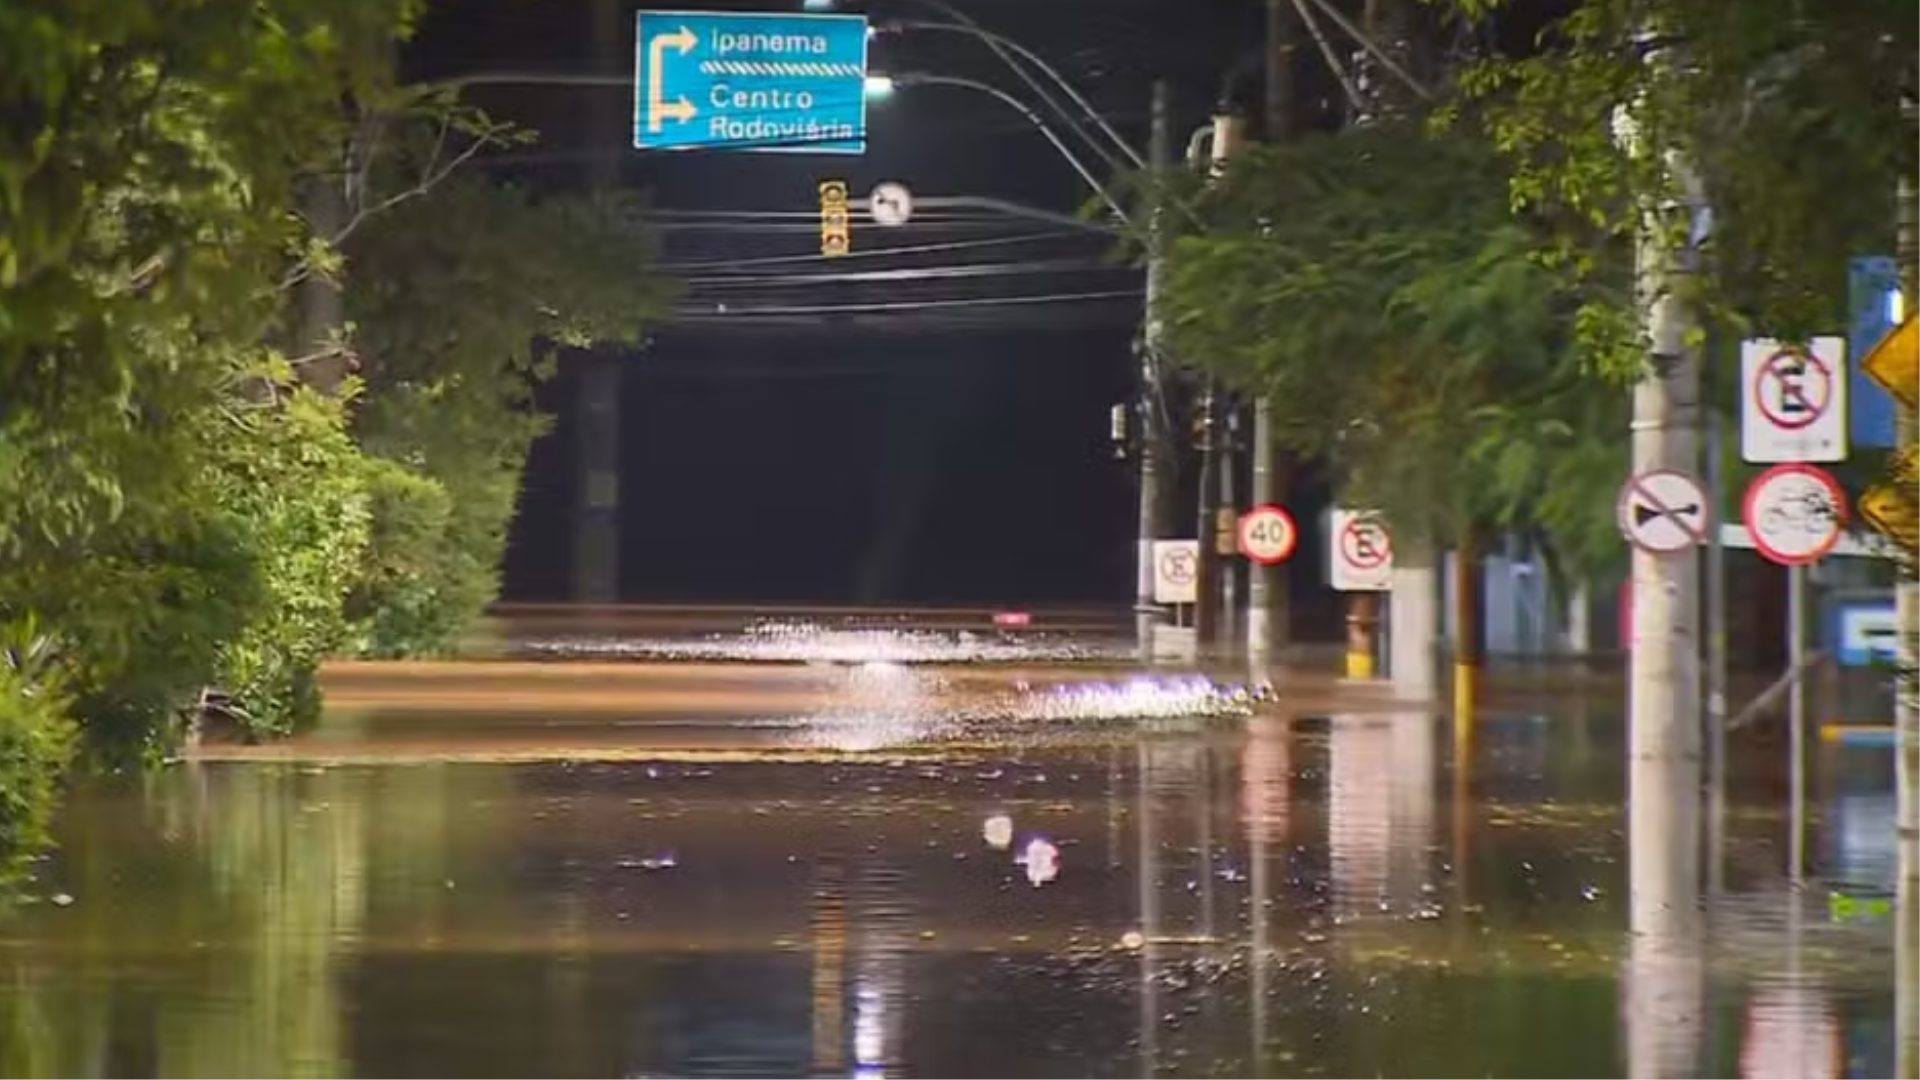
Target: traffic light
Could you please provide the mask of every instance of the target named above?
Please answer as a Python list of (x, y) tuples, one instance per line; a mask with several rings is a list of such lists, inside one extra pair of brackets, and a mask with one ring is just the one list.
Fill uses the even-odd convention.
[(1888, 391), (1903, 414), (1898, 425), (1901, 445), (1896, 448), (1890, 482), (1872, 487), (1857, 500), (1861, 516), (1885, 535), (1910, 559), (1920, 553), (1920, 474), (1920, 448), (1914, 444), (1914, 412), (1920, 404), (1920, 325), (1910, 313), (1872, 349), (1861, 365), (1864, 372)]
[(821, 254), (825, 257), (845, 256), (850, 251), (850, 221), (848, 187), (845, 180), (821, 180), (819, 188), (821, 231)]

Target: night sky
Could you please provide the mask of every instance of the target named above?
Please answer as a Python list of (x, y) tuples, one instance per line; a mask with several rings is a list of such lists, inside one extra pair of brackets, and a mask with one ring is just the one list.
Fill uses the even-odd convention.
[[(626, 89), (489, 87), (477, 100), (498, 115), (538, 127), (541, 142), (515, 159), (488, 163), (499, 175), (548, 189), (580, 189), (596, 176), (647, 191), (660, 214), (666, 264), (692, 283), (679, 317), (623, 359), (621, 599), (629, 601), (1126, 605), (1132, 599), (1135, 478), (1108, 443), (1109, 407), (1130, 395), (1142, 274), (1114, 259), (1111, 238), (977, 209), (933, 209), (895, 230), (855, 217), (852, 258), (818, 259), (816, 183), (845, 178), (859, 203), (877, 180), (902, 180), (919, 196), (984, 196), (1073, 215), (1091, 194), (1040, 135), (1014, 111), (982, 94), (945, 87), (909, 87), (872, 106), (865, 156), (632, 151), (632, 94)], [(1259, 0), (962, 0), (961, 7), (989, 28), (1018, 40), (1059, 66), (1132, 143), (1144, 151), (1150, 79), (1171, 81), (1176, 148), (1208, 116), (1225, 68), (1254, 58), (1263, 27)], [(592, 0), (466, 0), (438, 5), (405, 56), (410, 77), (497, 71), (595, 71)], [(560, 601), (568, 597), (573, 474), (572, 385), (565, 366), (541, 397), (560, 422), (535, 450), (507, 563), (507, 599)], [(985, 48), (952, 34), (877, 38), (871, 68), (964, 75), (1031, 97)], [(621, 6), (613, 71), (631, 73), (634, 5)], [(1311, 537), (1293, 566), (1302, 588), (1318, 581)], [(911, 281), (866, 272), (932, 267), (949, 276)], [(794, 283), (792, 275), (852, 272), (861, 278)], [(746, 10), (748, 5), (686, 3), (658, 7)], [(935, 18), (899, 5), (869, 15)], [(1019, 297), (1030, 304), (980, 307), (972, 300)], [(1037, 300), (1087, 293), (1121, 295), (1088, 300)]]

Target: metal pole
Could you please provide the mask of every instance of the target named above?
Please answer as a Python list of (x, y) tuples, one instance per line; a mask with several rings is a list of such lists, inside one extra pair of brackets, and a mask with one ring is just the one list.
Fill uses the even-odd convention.
[[(1717, 523), (1709, 532), (1705, 597), (1708, 640), (1706, 708), (1708, 818), (1707, 829), (1709, 891), (1717, 895), (1722, 889), (1726, 798), (1727, 644), (1727, 614), (1725, 550)], [(1722, 422), (1718, 408), (1707, 409), (1705, 470), (1709, 495), (1716, 512), (1726, 505), (1722, 461)]]
[[(1790, 877), (1797, 886), (1803, 879), (1805, 869), (1806, 755), (1805, 681), (1796, 676), (1789, 687), (1790, 849), (1789, 865)], [(1805, 661), (1805, 567), (1798, 565), (1788, 567), (1788, 646), (1790, 671), (1800, 672)]]
[[(1219, 637), (1225, 653), (1230, 655), (1237, 630), (1239, 560), (1236, 552), (1222, 551), (1219, 571), (1220, 613), (1218, 623)], [(1230, 420), (1227, 427), (1231, 434), (1226, 443), (1219, 448), (1219, 490), (1215, 532), (1235, 515), (1239, 509), (1236, 477), (1238, 444), (1237, 425)], [(1225, 406), (1228, 417), (1237, 417), (1237, 403), (1230, 401)]]
[[(619, 528), (621, 373), (625, 367), (613, 357), (586, 350), (576, 353), (578, 438), (573, 587), (576, 603), (614, 603), (619, 599)], [(597, 78), (629, 78), (612, 74), (620, 63), (620, 5), (612, 0), (596, 0), (591, 14), (595, 65), (603, 72)], [(619, 137), (613, 145), (625, 145), (632, 136), (625, 128), (625, 104), (610, 95), (594, 101), (594, 128), (608, 137)], [(597, 190), (611, 188), (617, 180), (617, 160), (606, 156), (590, 164), (590, 182)]]
[[(1141, 403), (1140, 474), (1137, 543), (1136, 637), (1143, 659), (1151, 659), (1155, 626), (1163, 620), (1163, 613), (1154, 600), (1153, 542), (1159, 535), (1160, 478), (1157, 445), (1162, 433), (1163, 403), (1161, 399), (1161, 324), (1155, 310), (1159, 296), (1163, 239), (1157, 196), (1149, 230), (1149, 255), (1146, 273), (1146, 310), (1140, 350), (1141, 374)], [(1156, 80), (1152, 89), (1150, 113), (1150, 156), (1157, 181), (1163, 179), (1171, 151), (1168, 87), (1163, 80)]]
[[(1895, 697), (1898, 855), (1896, 893), (1896, 1076), (1920, 1078), (1920, 686), (1920, 586), (1907, 552), (1896, 577), (1897, 668)], [(1911, 174), (1900, 177), (1896, 200), (1896, 255), (1905, 312), (1912, 313), (1920, 302), (1920, 195)], [(1913, 447), (1918, 436), (1912, 410), (1898, 409), (1897, 442), (1901, 447)], [(1904, 102), (1902, 117), (1911, 123), (1916, 117), (1912, 102)]]
[(1195, 625), (1197, 642), (1203, 651), (1214, 639), (1218, 625), (1215, 590), (1217, 577), (1223, 560), (1216, 552), (1213, 534), (1220, 463), (1217, 450), (1217, 426), (1215, 412), (1218, 400), (1217, 385), (1209, 378), (1202, 392), (1197, 430), (1200, 473), (1197, 487), (1195, 535), (1197, 539)]
[[(1272, 672), (1274, 598), (1278, 576), (1276, 567), (1251, 562), (1248, 567), (1249, 580), (1246, 643), (1250, 673), (1256, 683), (1270, 680)], [(1251, 503), (1256, 506), (1274, 503), (1277, 491), (1273, 454), (1273, 436), (1270, 398), (1263, 393), (1255, 399), (1254, 419), (1251, 447)]]

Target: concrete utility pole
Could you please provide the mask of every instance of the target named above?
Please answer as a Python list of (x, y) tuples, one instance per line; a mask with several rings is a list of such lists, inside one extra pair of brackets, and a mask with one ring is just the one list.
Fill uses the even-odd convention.
[(1162, 611), (1154, 601), (1153, 543), (1161, 533), (1161, 482), (1159, 457), (1164, 437), (1162, 383), (1162, 324), (1157, 312), (1164, 243), (1161, 184), (1172, 161), (1168, 89), (1163, 79), (1153, 83), (1150, 111), (1149, 167), (1156, 181), (1149, 233), (1149, 246), (1145, 285), (1146, 313), (1139, 348), (1141, 383), (1139, 453), (1140, 474), (1137, 542), (1136, 637), (1143, 660), (1152, 657), (1154, 629), (1162, 620)]
[[(1692, 552), (1661, 555), (1636, 548), (1631, 554), (1633, 639), (1630, 660), (1628, 765), (1630, 924), (1635, 933), (1681, 940), (1693, 931), (1692, 915), (1699, 884), (1701, 701), (1699, 610), (1699, 561)], [(1658, 154), (1678, 195), (1644, 207), (1635, 260), (1637, 291), (1649, 344), (1648, 366), (1633, 391), (1633, 414), (1630, 430), (1633, 474), (1664, 468), (1694, 476), (1698, 468), (1697, 424), (1700, 378), (1698, 353), (1686, 340), (1693, 321), (1685, 300), (1694, 252), (1673, 247), (1669, 227), (1676, 213), (1690, 216), (1696, 233), (1704, 205), (1690, 162), (1667, 147), (1645, 145), (1630, 106), (1617, 111), (1617, 134), (1629, 154)], [(1646, 59), (1650, 65), (1666, 62), (1657, 49)]]
[[(578, 425), (575, 445), (576, 481), (574, 504), (573, 600), (580, 603), (612, 604), (619, 599), (619, 563), (620, 363), (618, 357), (584, 349), (569, 359), (576, 367), (575, 420)], [(592, 26), (596, 65), (609, 76), (619, 71), (626, 54), (622, 47), (622, 6), (615, 0), (594, 0)], [(593, 137), (612, 139), (625, 129), (628, 106), (613, 95), (598, 96), (591, 116)], [(597, 190), (606, 190), (617, 181), (617, 160), (609, 155), (595, 155), (590, 181)], [(629, 130), (616, 146), (632, 142)]]
[[(1406, 527), (1392, 534), (1392, 570), (1387, 601), (1389, 618), (1388, 667), (1395, 696), (1408, 700), (1433, 701), (1439, 690), (1438, 645), (1441, 624), (1439, 554), (1433, 536)], [(1386, 53), (1397, 53), (1402, 61), (1409, 60), (1406, 3), (1367, 0), (1362, 12), (1363, 30)], [(1350, 678), (1371, 674), (1363, 659), (1378, 632), (1379, 614), (1377, 597), (1370, 593), (1355, 593), (1349, 599)], [(1377, 58), (1371, 58), (1362, 83), (1370, 110), (1402, 99), (1408, 88), (1403, 80), (1381, 79)], [(1455, 648), (1455, 716), (1463, 722), (1469, 719), (1474, 690), (1470, 673), (1463, 684), (1458, 663), (1464, 656)], [(1471, 638), (1473, 608), (1471, 591), (1457, 589), (1456, 623), (1464, 630), (1462, 641)], [(1469, 572), (1459, 580), (1469, 582), (1476, 580)], [(1464, 738), (1468, 732), (1462, 728), (1455, 733)]]
[[(1270, 678), (1275, 655), (1287, 642), (1286, 583), (1284, 568), (1254, 564), (1248, 566), (1247, 650), (1250, 672), (1255, 681)], [(1287, 138), (1292, 102), (1292, 54), (1294, 30), (1290, 0), (1267, 0), (1264, 94), (1266, 139), (1275, 145)], [(1255, 398), (1253, 425), (1248, 452), (1251, 462), (1251, 503), (1256, 506), (1280, 502), (1284, 497), (1284, 486), (1278, 468), (1270, 397), (1264, 392)]]
[[(1700, 753), (1699, 567), (1692, 555), (1659, 555), (1635, 548), (1631, 556), (1633, 645), (1630, 665), (1631, 755), (1636, 760), (1652, 757), (1697, 761)], [(1647, 370), (1633, 390), (1633, 414), (1630, 426), (1633, 474), (1664, 468), (1694, 475), (1698, 466), (1697, 421), (1700, 376), (1698, 353), (1685, 341), (1693, 321), (1683, 298), (1692, 269), (1686, 253), (1670, 250), (1656, 220), (1678, 207), (1666, 206), (1650, 213), (1636, 250), (1636, 277), (1650, 345)], [(1696, 187), (1690, 177), (1682, 181), (1690, 189)], [(1676, 174), (1688, 167), (1676, 161)]]

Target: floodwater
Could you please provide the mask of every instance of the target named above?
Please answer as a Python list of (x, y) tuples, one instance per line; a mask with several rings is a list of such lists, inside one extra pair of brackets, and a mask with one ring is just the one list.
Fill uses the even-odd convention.
[(1630, 934), (1620, 717), (1602, 710), (1482, 717), (1465, 744), (1431, 718), (1380, 711), (1298, 718), (1186, 683), (1044, 686), (1031, 671), (1006, 680), (984, 720), (969, 710), (990, 670), (956, 691), (951, 671), (853, 666), (787, 673), (756, 718), (755, 668), (724, 668), (734, 702), (706, 712), (685, 686), (670, 717), (569, 705), (566, 690), (540, 686), (534, 708), (498, 687), (455, 711), (431, 708), (429, 691), (383, 711), (365, 687), (315, 735), (290, 747), (220, 750), (145, 777), (89, 779), (75, 786), (33, 902), (0, 918), (0, 1071), (7, 1075), (198, 1076), (1874, 1076), (1894, 1069), (1891, 754), (1883, 749), (1820, 750), (1814, 773), (1822, 802), (1808, 846), (1817, 880), (1799, 892), (1784, 886), (1783, 786), (1761, 747), (1739, 755), (1719, 895), (1703, 897), (1695, 930), (1651, 939)]

